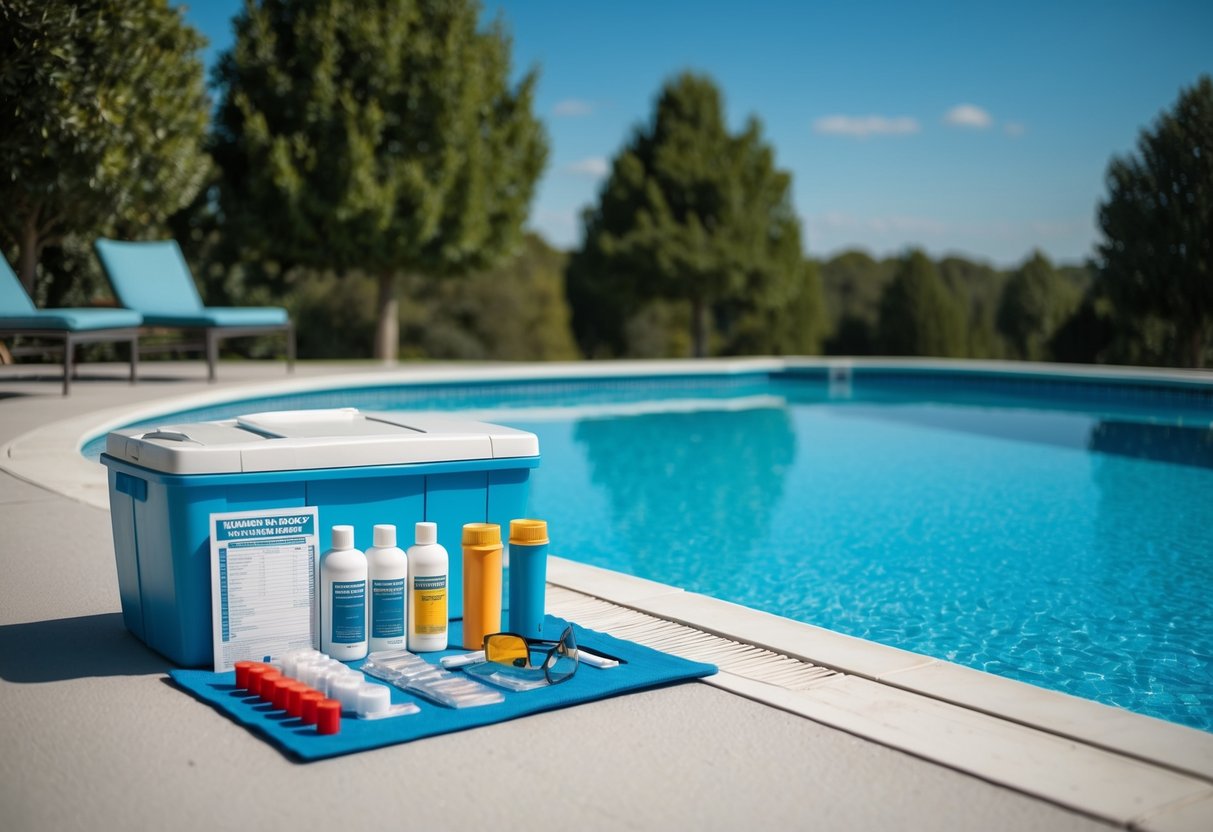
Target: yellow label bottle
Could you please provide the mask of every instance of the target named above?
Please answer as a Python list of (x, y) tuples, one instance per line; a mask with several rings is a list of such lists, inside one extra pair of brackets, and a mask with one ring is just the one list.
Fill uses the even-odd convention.
[(407, 551), (408, 621), (408, 649), (414, 652), (445, 650), (448, 645), (448, 594), (449, 564), (447, 551), (437, 542), (437, 525), (432, 522), (418, 522), (415, 527), (415, 544)]
[(502, 556), (503, 550), (500, 525), (491, 523), (468, 523), (462, 529), (464, 614), (462, 647), (471, 650), (482, 649), (484, 636), (501, 631), (502, 596)]

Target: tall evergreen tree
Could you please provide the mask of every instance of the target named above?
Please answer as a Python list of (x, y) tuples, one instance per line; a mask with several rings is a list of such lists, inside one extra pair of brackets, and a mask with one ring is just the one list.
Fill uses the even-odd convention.
[(1174, 364), (1203, 367), (1213, 335), (1213, 80), (1203, 75), (1192, 87), (1181, 91), (1177, 104), (1140, 135), (1137, 154), (1111, 160), (1107, 173), (1108, 198), (1099, 208), (1098, 219), (1106, 240), (1099, 245), (1100, 278), (1119, 313), (1120, 320), (1141, 331), (1161, 320), (1173, 329), (1174, 336), (1166, 353)]
[(1051, 359), (1049, 344), (1057, 332), (1076, 310), (1083, 296), (1077, 285), (1060, 276), (1042, 252), (1036, 251), (1011, 275), (1003, 290), (998, 309), (997, 319), (998, 329), (1007, 341), (1013, 357), (1035, 361)]
[(899, 263), (892, 259), (876, 261), (866, 251), (853, 250), (841, 253), (822, 263), (820, 269), (826, 301), (832, 318), (828, 326), (831, 334), (825, 346), (829, 353), (839, 355), (871, 355), (878, 351), (878, 330), (880, 302), (883, 293), (897, 269)]
[(893, 280), (882, 294), (878, 332), (881, 349), (888, 355), (911, 355), (945, 357), (964, 357), (966, 353), (966, 326), (963, 306), (950, 292), (939, 276), (933, 263), (922, 250), (913, 250), (903, 258)]
[(137, 233), (156, 228), (167, 216), (192, 200), (208, 171), (203, 146), (209, 109), (202, 64), (197, 55), (205, 40), (164, 0), (6, 0), (0, 4), (0, 222), (0, 234), (19, 250), (18, 271), (26, 290), (34, 297), (38, 264), (44, 247), (59, 244), (68, 233), (90, 238), (120, 228)]
[[(754, 328), (741, 322), (752, 314), (760, 320), (787, 313), (789, 295), (805, 290), (799, 224), (790, 200), (790, 174), (775, 167), (773, 151), (764, 143), (760, 123), (754, 118), (736, 135), (726, 128), (720, 91), (709, 77), (685, 73), (667, 83), (659, 94), (651, 122), (638, 128), (616, 159), (596, 205), (585, 215), (585, 242), (571, 263), (569, 283), (576, 330), (583, 334), (582, 348), (590, 355), (601, 353), (604, 340), (615, 355), (622, 352), (627, 317), (645, 299), (664, 298), (689, 304), (694, 356), (708, 355), (714, 334), (722, 352), (741, 350)], [(768, 343), (763, 348), (779, 352), (784, 345)], [(749, 310), (740, 313), (735, 304), (744, 300)], [(586, 343), (585, 333), (600, 341)]]
[(376, 357), (394, 359), (398, 348), (397, 278), (405, 271), (441, 276), (487, 267), (521, 244), (522, 225), (547, 154), (546, 134), (531, 111), (536, 74), (530, 71), (516, 86), (509, 85), (511, 43), (501, 23), (478, 29), (480, 5), (472, 0), (249, 0), (236, 21), (236, 43), (220, 62), (216, 76), (222, 91), (213, 152), (224, 173), (222, 201), (228, 228), (242, 230), (245, 244), (279, 260), (342, 272), (357, 266), (378, 276)]

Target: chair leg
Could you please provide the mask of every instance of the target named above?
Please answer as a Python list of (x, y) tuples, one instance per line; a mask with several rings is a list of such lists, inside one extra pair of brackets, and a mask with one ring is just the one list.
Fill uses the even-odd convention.
[(63, 371), (63, 384), (62, 395), (67, 396), (70, 392), (70, 384), (74, 371), (74, 351), (75, 345), (70, 333), (65, 335), (64, 344)]
[(134, 385), (136, 382), (136, 373), (138, 361), (138, 335), (136, 334), (130, 339), (130, 384)]
[(286, 330), (287, 368), (288, 373), (294, 373), (296, 356), (296, 340), (293, 322), (287, 324)]
[(218, 343), (220, 339), (219, 332), (215, 329), (208, 329), (205, 331), (206, 349), (206, 355), (208, 367), (208, 382), (212, 383), (216, 381), (216, 366), (218, 358)]

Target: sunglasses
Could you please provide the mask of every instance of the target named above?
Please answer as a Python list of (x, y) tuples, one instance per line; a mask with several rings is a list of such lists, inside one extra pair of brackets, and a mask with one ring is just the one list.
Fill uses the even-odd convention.
[[(524, 670), (541, 670), (548, 684), (555, 684), (565, 681), (575, 675), (579, 662), (579, 655), (571, 624), (557, 640), (531, 639), (512, 633), (498, 633), (485, 636), (484, 649), (486, 661)], [(538, 661), (531, 661), (534, 656)]]

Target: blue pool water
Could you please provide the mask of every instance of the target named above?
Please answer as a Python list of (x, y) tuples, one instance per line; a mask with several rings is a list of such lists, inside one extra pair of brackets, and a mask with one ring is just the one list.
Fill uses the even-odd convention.
[(549, 519), (555, 554), (675, 585), (773, 613), (1191, 726), (1213, 729), (1213, 395), (1092, 385), (859, 373), (842, 389), (820, 376), (750, 376), (357, 390), (240, 403), (156, 421), (212, 419), (268, 408), (355, 406), (365, 409), (491, 409), (491, 420), (536, 432), (544, 461), (532, 479), (531, 514)]

